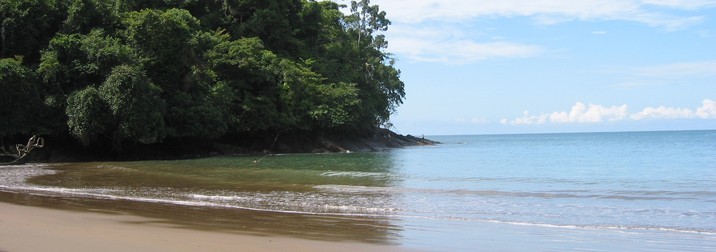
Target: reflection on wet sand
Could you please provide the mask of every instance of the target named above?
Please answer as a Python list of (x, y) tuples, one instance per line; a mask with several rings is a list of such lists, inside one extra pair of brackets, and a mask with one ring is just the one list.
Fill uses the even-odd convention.
[(395, 184), (390, 157), (378, 155), (343, 155), (339, 156), (295, 155), (263, 159), (259, 167), (251, 163), (251, 158), (218, 158), (201, 160), (56, 164), (36, 169), (43, 172), (13, 179), (23, 181), (3, 181), (5, 186), (0, 185), (0, 201), (32, 206), (81, 211), (95, 211), (136, 215), (184, 228), (267, 235), (282, 235), (308, 239), (335, 241), (355, 241), (382, 244), (397, 244), (402, 228), (394, 223), (398, 220), (389, 216), (401, 198), (387, 192), (332, 192), (322, 189), (317, 185), (347, 185), (385, 187)]
[(401, 230), (399, 226), (391, 224), (391, 219), (372, 217), (315, 215), (220, 208), (197, 207), (119, 200), (107, 200), (87, 198), (44, 196), (13, 192), (0, 192), (0, 201), (29, 206), (76, 211), (82, 211), (137, 215), (178, 227), (183, 228), (261, 235), (281, 235), (307, 239), (334, 241), (355, 241), (382, 244), (394, 244)]

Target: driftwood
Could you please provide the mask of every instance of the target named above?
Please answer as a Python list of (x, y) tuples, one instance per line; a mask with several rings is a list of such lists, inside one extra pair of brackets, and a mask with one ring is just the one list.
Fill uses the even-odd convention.
[(13, 147), (6, 148), (5, 146), (0, 146), (0, 152), (1, 150), (0, 156), (15, 158), (13, 159), (15, 160), (7, 163), (0, 163), (0, 165), (5, 165), (20, 164), (24, 163), (23, 157), (24, 159), (32, 150), (36, 148), (40, 148), (44, 147), (45, 141), (44, 143), (44, 138), (33, 135), (28, 141), (25, 145), (21, 144), (17, 144)]

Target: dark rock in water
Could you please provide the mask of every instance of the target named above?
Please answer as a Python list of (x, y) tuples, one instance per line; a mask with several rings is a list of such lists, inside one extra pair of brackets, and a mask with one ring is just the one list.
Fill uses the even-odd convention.
[(404, 136), (386, 129), (380, 129), (375, 131), (375, 133), (370, 136), (356, 136), (334, 135), (329, 135), (321, 137), (320, 142), (322, 145), (324, 152), (363, 152), (380, 151), (392, 148), (399, 148), (411, 146), (433, 145), (439, 143), (434, 141), (422, 138), (418, 138), (410, 135)]

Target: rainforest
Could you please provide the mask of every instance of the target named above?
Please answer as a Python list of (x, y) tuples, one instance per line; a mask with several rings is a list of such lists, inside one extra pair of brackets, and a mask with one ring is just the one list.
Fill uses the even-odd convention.
[(385, 12), (367, 0), (353, 1), (346, 5), (330, 1), (290, 0), (112, 0), (0, 0), (0, 138), (4, 145), (25, 141), (31, 135), (46, 136), (49, 146), (52, 138), (90, 148), (119, 152), (139, 146), (169, 142), (208, 141), (219, 139), (273, 139), (289, 134), (314, 135), (326, 134), (369, 135), (389, 124), (390, 116), (405, 98), (404, 84), (387, 48), (388, 43), (383, 33), (390, 24)]

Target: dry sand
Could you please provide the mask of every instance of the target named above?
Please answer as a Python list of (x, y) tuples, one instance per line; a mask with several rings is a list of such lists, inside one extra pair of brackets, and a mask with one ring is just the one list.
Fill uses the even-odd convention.
[(189, 229), (171, 225), (158, 220), (124, 214), (61, 210), (17, 205), (0, 202), (0, 251), (14, 252), (29, 251), (339, 251), (343, 252), (354, 251), (406, 251), (405, 247), (359, 243), (304, 240), (299, 238), (229, 233)]

